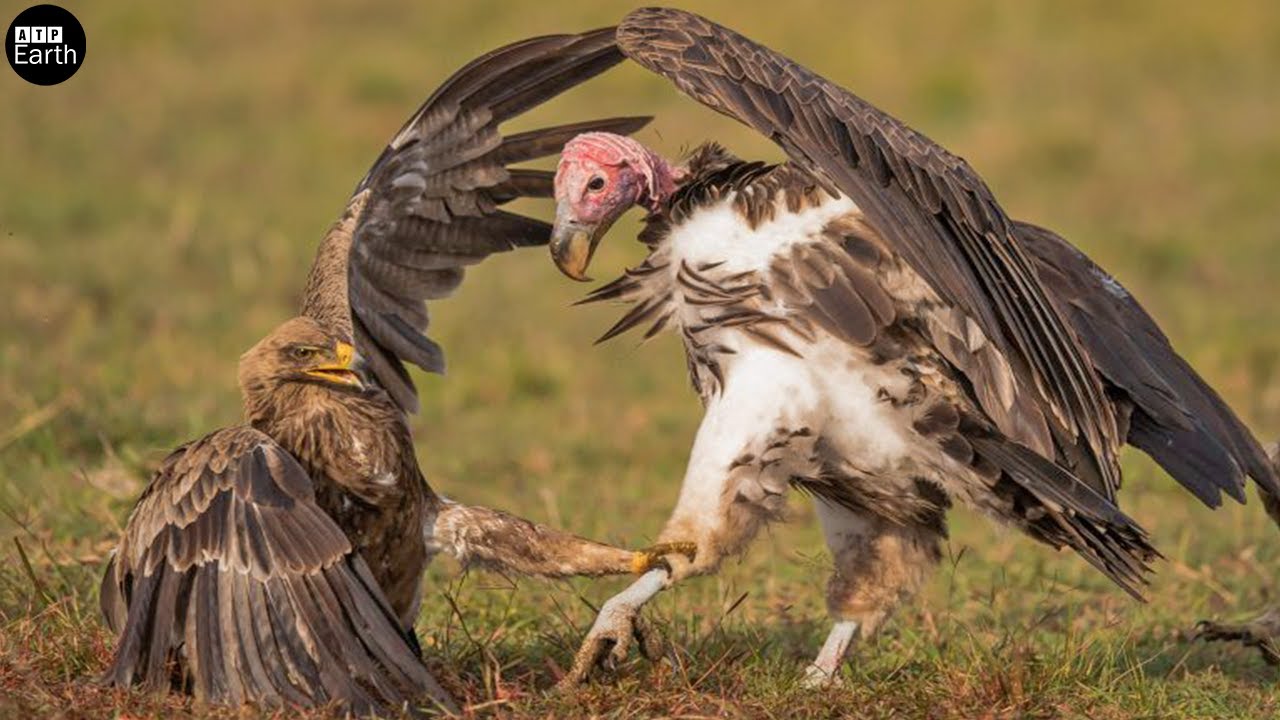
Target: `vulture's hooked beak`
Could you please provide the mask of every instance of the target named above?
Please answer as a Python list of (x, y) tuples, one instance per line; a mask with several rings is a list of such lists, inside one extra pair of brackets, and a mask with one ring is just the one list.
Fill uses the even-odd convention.
[(338, 341), (335, 346), (335, 359), (333, 363), (319, 365), (306, 370), (306, 375), (331, 384), (346, 386), (358, 389), (363, 389), (363, 383), (357, 370), (358, 356), (353, 346), (345, 342)]
[(557, 205), (556, 217), (549, 245), (552, 258), (558, 268), (569, 278), (586, 283), (592, 280), (585, 274), (600, 239), (608, 230), (608, 225), (581, 222), (572, 216), (572, 211), (567, 208), (566, 203), (562, 202)]

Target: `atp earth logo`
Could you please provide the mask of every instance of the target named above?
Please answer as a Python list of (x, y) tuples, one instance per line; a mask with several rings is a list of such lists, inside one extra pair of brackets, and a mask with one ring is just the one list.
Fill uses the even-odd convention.
[(86, 40), (83, 28), (75, 16), (61, 7), (46, 4), (31, 7), (20, 13), (9, 26), (5, 39), (5, 51), (9, 64), (20, 77), (33, 84), (48, 86), (64, 82), (77, 72), (85, 58)]

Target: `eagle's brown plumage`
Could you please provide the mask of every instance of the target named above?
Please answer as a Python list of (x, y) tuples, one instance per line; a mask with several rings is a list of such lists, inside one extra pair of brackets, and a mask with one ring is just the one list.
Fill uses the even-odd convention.
[(458, 708), (421, 663), (413, 630), (421, 598), (421, 574), (433, 554), (446, 551), (463, 561), (521, 573), (555, 576), (636, 572), (659, 560), (655, 553), (632, 553), (583, 539), (497, 511), (454, 503), (432, 492), (416, 463), (406, 414), (417, 406), (403, 360), (440, 372), (443, 355), (427, 336), (425, 301), (447, 297), (461, 281), (463, 269), (493, 253), (547, 242), (550, 225), (497, 209), (514, 198), (550, 195), (551, 174), (506, 166), (558, 151), (564, 141), (583, 130), (633, 131), (647, 119), (615, 117), (503, 137), (497, 125), (614, 65), (621, 59), (609, 30), (530, 39), (494, 51), (468, 65), (443, 84), (392, 139), (321, 244), (306, 284), (301, 314), (275, 330), (241, 357), (240, 374), (246, 421), (181, 447), (162, 463), (132, 514), (102, 583), (101, 608), (119, 639), (107, 679), (116, 685), (183, 689), (208, 702), (313, 705), (333, 702), (360, 714), (423, 701), (454, 712)]
[[(242, 357), (240, 369), (248, 423), (218, 431), (179, 449), (163, 462), (134, 510), (104, 578), (101, 596), (109, 626), (121, 636), (107, 677), (114, 684), (162, 690), (174, 685), (212, 702), (316, 705), (337, 701), (360, 713), (428, 697), (451, 708), (451, 701), (419, 660), (412, 634), (420, 574), (425, 565), (424, 516), (438, 501), (419, 475), (402, 418), (384, 393), (327, 381), (307, 372), (320, 362), (306, 355), (335, 356), (340, 341), (308, 317), (284, 323)], [(386, 471), (404, 479), (387, 487), (376, 480)]]

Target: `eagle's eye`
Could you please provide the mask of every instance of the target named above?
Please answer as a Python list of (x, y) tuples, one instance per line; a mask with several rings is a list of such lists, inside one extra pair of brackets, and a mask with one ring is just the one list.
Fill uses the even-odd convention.
[(309, 346), (292, 346), (289, 351), (290, 356), (295, 360), (300, 361), (307, 361), (313, 359), (317, 353), (317, 349)]
[(606, 183), (605, 178), (601, 176), (595, 176), (588, 182), (587, 187), (588, 191), (597, 192), (603, 189)]

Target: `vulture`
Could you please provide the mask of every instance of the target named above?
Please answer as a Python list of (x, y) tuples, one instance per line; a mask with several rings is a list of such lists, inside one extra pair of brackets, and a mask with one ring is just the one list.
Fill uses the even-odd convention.
[(632, 306), (601, 340), (642, 326), (645, 339), (670, 328), (683, 340), (690, 379), (705, 408), (676, 505), (657, 540), (692, 544), (696, 552), (650, 572), (604, 605), (565, 682), (582, 681), (597, 662), (625, 658), (640, 605), (674, 581), (715, 571), (722, 559), (745, 548), (762, 525), (781, 516), (789, 487), (812, 496), (834, 565), (825, 596), (833, 627), (805, 676), (814, 685), (832, 681), (852, 643), (875, 634), (896, 606), (916, 593), (939, 562), (951, 507), (971, 507), (1054, 548), (1069, 548), (1139, 600), (1157, 552), (1143, 528), (1117, 506), (1122, 444), (1143, 450), (1206, 506), (1217, 507), (1225, 494), (1242, 503), (1248, 477), (1270, 503), (1280, 496), (1277, 473), (1248, 429), (1183, 358), (1126, 288), (1067, 241), (1045, 228), (1012, 219), (971, 166), (907, 125), (786, 57), (700, 16), (675, 9), (634, 10), (617, 28), (617, 45), (630, 60), (672, 81), (686, 95), (765, 134), (790, 160), (778, 165), (740, 159), (715, 143), (696, 148), (681, 165), (621, 134), (591, 131), (572, 139), (563, 150), (555, 178), (556, 217), (550, 252), (567, 276), (582, 280), (596, 245), (615, 220), (633, 205), (648, 212), (640, 238), (650, 251), (639, 265), (588, 295), (587, 301), (623, 301)]
[(185, 691), (209, 703), (305, 706), (335, 705), (357, 714), (415, 708), (420, 701), (452, 713), (459, 707), (423, 664), (413, 627), (422, 599), (422, 573), (433, 555), (443, 551), (466, 563), (547, 576), (641, 573), (661, 562), (669, 547), (633, 554), (488, 509), (455, 503), (432, 490), (416, 462), (408, 421), (418, 404), (404, 361), (438, 373), (444, 369), (442, 351), (427, 335), (426, 301), (448, 297), (463, 279), (464, 268), (496, 252), (547, 243), (552, 225), (499, 209), (512, 199), (550, 196), (554, 173), (507, 166), (558, 152), (566, 140), (584, 131), (629, 133), (645, 124), (647, 117), (598, 120), (504, 136), (498, 125), (622, 61), (610, 30), (541, 37), (506, 46), (475, 60), (445, 82), (398, 132), (357, 187), (342, 215), (323, 239), (308, 277), (299, 316), (281, 324), (240, 358), (239, 377), (245, 420), (182, 446), (164, 460), (134, 508), (103, 578), (100, 597), (106, 621), (118, 639), (104, 680), (115, 686)]

